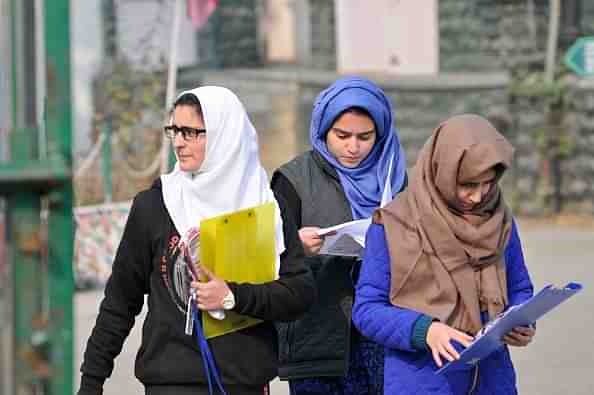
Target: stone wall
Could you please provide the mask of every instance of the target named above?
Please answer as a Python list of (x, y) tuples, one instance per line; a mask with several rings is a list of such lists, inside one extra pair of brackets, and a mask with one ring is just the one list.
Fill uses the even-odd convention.
[(214, 67), (218, 68), (229, 67), (252, 67), (262, 64), (262, 54), (259, 31), (259, 4), (257, 0), (220, 0), (216, 9), (208, 20), (207, 24), (196, 33), (198, 37), (197, 41), (198, 65), (205, 67)]
[[(409, 167), (413, 165), (420, 149), (435, 127), (442, 121), (453, 115), (465, 113), (476, 113), (488, 117), (516, 148), (513, 166), (503, 179), (506, 198), (516, 214), (529, 215), (550, 214), (553, 183), (551, 177), (552, 165), (543, 158), (540, 139), (544, 123), (544, 101), (528, 97), (517, 97), (511, 102), (507, 88), (509, 80), (505, 73), (467, 73), (461, 74), (445, 73), (434, 77), (410, 78), (374, 77), (391, 99), (395, 110), (394, 119), (402, 143), (405, 148)], [(180, 75), (180, 89), (190, 88), (196, 83), (224, 85), (236, 92), (245, 105), (260, 136), (263, 163), (270, 172), (286, 161), (309, 148), (309, 125), (313, 101), (320, 91), (340, 77), (337, 73), (312, 70), (252, 69), (253, 70), (199, 71), (185, 72)], [(578, 80), (571, 88), (569, 98), (571, 111), (565, 116), (563, 133), (569, 136), (570, 154), (561, 161), (561, 194), (564, 212), (591, 215), (594, 211), (594, 113), (594, 80)]]
[[(548, 0), (532, 0), (532, 7), (529, 1), (505, 0), (439, 0), (440, 72), (478, 71), (484, 72), (509, 70), (521, 66), (543, 67), (548, 27)], [(217, 9), (203, 28), (198, 33), (199, 64), (209, 67), (251, 67), (262, 62), (262, 43), (260, 39), (259, 22), (262, 7), (261, 0), (221, 0)], [(299, 37), (299, 41), (307, 45), (298, 63), (306, 67), (322, 70), (336, 70), (336, 30), (334, 0), (304, 0), (304, 14), (299, 16), (301, 25), (308, 26), (302, 33), (308, 37)], [(577, 3), (577, 21), (572, 22), (572, 17), (563, 17), (561, 23), (561, 56), (577, 34), (594, 34), (594, 2), (585, 0), (568, 0), (562, 3)], [(574, 7), (564, 6), (563, 10), (567, 15)], [(574, 28), (565, 25), (567, 20), (576, 25)]]
[[(478, 71), (483, 72), (508, 70), (522, 65), (541, 67), (544, 60), (548, 27), (548, 0), (533, 0), (531, 7), (528, 1), (506, 0), (439, 0), (440, 72)], [(262, 6), (260, 0), (221, 0), (218, 7), (205, 27), (198, 33), (199, 64), (210, 67), (249, 67), (262, 63), (262, 46), (258, 24)], [(308, 46), (304, 50), (308, 55), (301, 54), (300, 65), (321, 70), (336, 70), (336, 27), (334, 1), (324, 0), (302, 0), (306, 3), (304, 14), (298, 17), (308, 19), (299, 23), (308, 26), (302, 33), (308, 36), (298, 38)], [(561, 56), (577, 34), (594, 34), (594, 2), (582, 0), (569, 0), (578, 3), (577, 30), (563, 25), (568, 18), (561, 18)], [(564, 6), (565, 13), (574, 8)]]
[[(439, 0), (440, 71), (482, 71), (512, 69), (522, 66), (542, 69), (544, 63), (549, 17), (549, 0), (520, 1), (514, 0)], [(575, 40), (577, 36), (590, 35), (594, 34), (594, 2), (587, 0), (563, 0), (561, 12), (559, 47), (558, 57), (562, 57), (566, 50)]]
[[(555, 205), (556, 185), (558, 181), (563, 212), (592, 214), (593, 191), (590, 180), (594, 172), (594, 149), (590, 151), (588, 143), (594, 142), (594, 127), (589, 124), (594, 107), (594, 94), (591, 81), (580, 81), (571, 88), (569, 108), (573, 110), (566, 115), (562, 127), (556, 133), (567, 136), (571, 151), (569, 155), (558, 162), (545, 154), (542, 143), (545, 124), (544, 103), (542, 99), (526, 97), (510, 98), (508, 109), (510, 124), (508, 137), (516, 148), (514, 167), (506, 179), (513, 192), (509, 198), (514, 204), (516, 212), (531, 215), (550, 214)], [(537, 71), (543, 69), (548, 28), (548, 1), (533, 0), (531, 9), (528, 1), (440, 0), (439, 5), (440, 41), (440, 68), (442, 72), (447, 71), (508, 70), (512, 72), (521, 68), (530, 68)], [(594, 2), (582, 0), (566, 0), (562, 4), (558, 58), (562, 57), (578, 35), (594, 35)]]
[(540, 0), (534, 0), (533, 12), (526, 1), (500, 0), (496, 1), (484, 0), (439, 0), (440, 67), (440, 71), (499, 71), (521, 64), (543, 61), (546, 44), (547, 3)]
[(337, 63), (336, 56), (337, 52), (336, 43), (335, 10), (333, 1), (323, 0), (309, 0), (310, 19), (311, 29), (310, 34), (311, 52), (309, 61), (311, 62), (308, 66), (316, 69), (329, 70), (336, 70)]
[(583, 79), (576, 82), (572, 88), (570, 99), (570, 105), (571, 111), (569, 115), (568, 125), (570, 129), (571, 145), (571, 155), (562, 162), (562, 191), (565, 202), (564, 211), (588, 214), (594, 214), (594, 80)]
[[(520, 63), (542, 62), (544, 58), (544, 49), (546, 45), (546, 37), (548, 1), (542, 0), (534, 0), (534, 13), (530, 13), (526, 1), (508, 0), (439, 0), (440, 71), (445, 72), (476, 71), (498, 71)], [(307, 37), (309, 55), (305, 66), (325, 70), (336, 70), (336, 42), (334, 1), (322, 0), (304, 0), (307, 4)]]
[[(516, 210), (524, 214), (533, 215), (551, 214), (554, 210), (557, 188), (561, 205), (561, 211), (565, 213), (593, 215), (594, 208), (594, 80), (590, 79), (576, 80), (569, 88), (567, 110), (563, 115), (561, 125), (556, 129), (546, 125), (544, 112), (545, 104), (542, 99), (526, 97), (516, 97), (510, 107), (513, 124), (510, 138), (516, 149), (514, 168), (512, 173), (514, 190), (513, 199), (516, 203)], [(550, 154), (544, 154), (543, 135), (546, 131), (555, 137), (561, 136), (561, 154), (558, 159)]]
[(547, 179), (543, 179), (542, 158), (538, 148), (538, 133), (544, 126), (544, 117), (543, 113), (544, 101), (525, 97), (518, 97), (510, 107), (511, 117), (511, 129), (507, 136), (515, 148), (514, 162), (510, 180), (513, 187), (512, 199), (515, 211), (523, 214), (534, 215), (543, 214), (546, 206), (546, 199), (551, 193)]
[[(246, 107), (256, 127), (263, 136), (261, 142), (267, 147), (276, 147), (277, 151), (273, 154), (276, 159), (264, 158), (270, 169), (282, 163), (308, 148), (309, 144), (308, 132), (313, 101), (320, 91), (342, 76), (335, 73), (312, 70), (284, 70), (261, 69), (257, 70), (230, 70), (223, 72), (208, 71), (180, 74), (180, 89), (184, 89), (199, 81), (204, 84), (222, 84), (236, 92)], [(419, 150), (438, 124), (452, 115), (472, 112), (488, 116), (506, 111), (508, 100), (506, 88), (508, 81), (506, 74), (494, 73), (443, 74), (433, 77), (399, 78), (392, 77), (374, 78), (382, 87), (391, 99), (395, 109), (394, 119), (407, 154), (408, 164), (413, 165)]]

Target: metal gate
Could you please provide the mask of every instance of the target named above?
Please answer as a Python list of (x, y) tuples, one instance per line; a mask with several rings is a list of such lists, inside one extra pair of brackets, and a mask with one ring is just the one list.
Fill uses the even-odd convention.
[(5, 199), (6, 253), (2, 258), (5, 263), (7, 277), (0, 296), (1, 319), (5, 324), (0, 343), (4, 357), (0, 363), (0, 394), (72, 394), (73, 362), (73, 282), (72, 269), (73, 227), (72, 216), (70, 67), (69, 0), (0, 0), (3, 21), (8, 17), (8, 42), (10, 61), (0, 60), (0, 66), (9, 70), (9, 87), (1, 93), (9, 92), (11, 127), (3, 136), (5, 156), (0, 166), (0, 196)]

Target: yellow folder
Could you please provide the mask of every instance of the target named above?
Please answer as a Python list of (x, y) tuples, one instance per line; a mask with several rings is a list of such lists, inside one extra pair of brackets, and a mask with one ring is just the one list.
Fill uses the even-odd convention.
[[(218, 277), (230, 282), (259, 284), (275, 280), (275, 203), (268, 203), (259, 206), (242, 210), (201, 221), (200, 226), (200, 245), (201, 263)], [(222, 335), (258, 324), (262, 320), (238, 314), (232, 311), (225, 311), (226, 317), (222, 320), (213, 319), (207, 312), (202, 312), (202, 316), (204, 332), (207, 339)]]

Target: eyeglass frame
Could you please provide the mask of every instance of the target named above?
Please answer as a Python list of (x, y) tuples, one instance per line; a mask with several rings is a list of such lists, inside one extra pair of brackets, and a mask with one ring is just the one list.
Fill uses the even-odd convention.
[(179, 127), (175, 125), (167, 125), (163, 127), (163, 131), (166, 137), (172, 140), (175, 139), (176, 135), (180, 133), (185, 141), (193, 141), (197, 140), (199, 136), (206, 133), (206, 129), (200, 128), (195, 128), (184, 126)]

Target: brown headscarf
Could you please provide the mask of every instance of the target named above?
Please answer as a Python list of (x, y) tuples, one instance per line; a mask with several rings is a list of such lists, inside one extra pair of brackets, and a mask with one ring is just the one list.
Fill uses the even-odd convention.
[[(441, 124), (433, 133), (421, 152), (412, 174), (409, 188), (384, 208), (376, 211), (374, 221), (384, 224), (391, 261), (391, 284), (390, 299), (392, 304), (424, 313), (460, 330), (475, 334), (481, 327), (480, 311), (487, 311), (491, 318), (502, 311), (507, 301), (507, 294), (504, 252), (511, 231), (511, 214), (503, 199), (497, 182), (506, 168), (510, 166), (514, 148), (489, 122), (480, 116), (468, 114), (453, 117)], [(489, 169), (496, 169), (496, 181), (479, 205), (470, 212), (463, 211), (456, 196), (457, 184), (473, 179)]]

